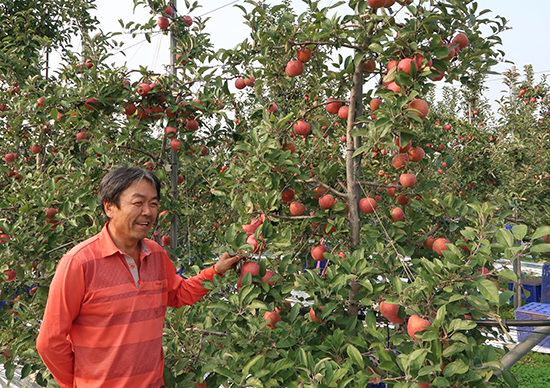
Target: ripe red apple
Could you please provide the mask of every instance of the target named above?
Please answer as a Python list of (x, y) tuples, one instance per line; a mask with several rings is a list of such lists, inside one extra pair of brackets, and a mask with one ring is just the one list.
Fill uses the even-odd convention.
[(458, 44), (458, 47), (454, 49), (457, 50), (461, 50), (465, 48), (469, 43), (469, 40), (467, 36), (463, 33), (458, 33), (452, 40), (452, 44)]
[(326, 194), (327, 190), (327, 189), (321, 186), (318, 186), (313, 189), (313, 190), (316, 194), (315, 193), (315, 198), (317, 198), (317, 199)]
[(157, 23), (160, 29), (165, 30), (169, 27), (169, 19), (163, 16), (162, 16), (158, 19)]
[(252, 276), (255, 276), (260, 274), (260, 267), (258, 263), (254, 261), (247, 261), (242, 265), (241, 272), (241, 276), (243, 276), (250, 272)]
[(187, 130), (192, 131), (196, 131), (199, 127), (199, 123), (197, 120), (191, 119), (192, 120), (188, 120), (185, 127), (186, 129)]
[(392, 81), (392, 82), (387, 85), (386, 88), (395, 92), (401, 92), (401, 90), (400, 86), (396, 84), (396, 83)]
[(408, 154), (396, 154), (392, 159), (392, 166), (393, 164), (394, 168), (399, 169), (404, 167), (408, 164), (409, 158)]
[[(310, 317), (312, 321), (318, 322), (322, 322), (322, 319), (316, 317), (316, 316), (315, 312), (313, 308), (310, 308)], [(320, 308), (322, 311), (323, 307), (323, 306), (321, 306)]]
[(407, 108), (416, 110), (419, 112), (413, 112), (416, 114), (423, 120), (427, 117), (429, 111), (429, 107), (427, 103), (424, 100), (416, 98), (417, 99), (414, 99), (409, 103)]
[(392, 219), (395, 221), (402, 221), (404, 217), (404, 213), (402, 209), (398, 207), (392, 209), (391, 214)]
[(171, 244), (171, 236), (167, 235), (163, 235), (161, 238), (161, 245), (164, 246), (170, 246)]
[(283, 147), (284, 150), (288, 150), (292, 153), (291, 154), (295, 152), (295, 144), (292, 142), (288, 142), (284, 144)]
[(377, 203), (375, 199), (370, 197), (368, 198), (362, 198), (359, 203), (360, 210), (364, 213), (374, 213), (377, 207)]
[(389, 319), (390, 318), (397, 316), (399, 311), (399, 305), (397, 304), (393, 304), (387, 303), (384, 301), (382, 301), (379, 306), (380, 310), (380, 312), (384, 317)]
[(363, 71), (367, 73), (373, 73), (376, 67), (376, 63), (374, 60), (370, 59), (363, 61)]
[(235, 81), (235, 87), (240, 90), (245, 88), (246, 87), (245, 80), (241, 78), (237, 78)]
[(37, 154), (41, 152), (42, 151), (42, 147), (39, 145), (35, 144), (30, 147), (31, 151), (33, 154)]
[(410, 200), (410, 197), (405, 195), (406, 194), (401, 194), (397, 196), (397, 201), (400, 205), (404, 206), (408, 204)]
[(15, 160), (15, 154), (11, 153), (7, 153), (6, 155), (5, 153), (4, 159), (6, 162), (11, 163)]
[(343, 106), (339, 108), (338, 113), (339, 118), (346, 120), (348, 119), (349, 109), (349, 107), (347, 106)]
[(448, 249), (445, 245), (451, 242), (448, 239), (444, 238), (437, 238), (433, 243), (432, 249), (441, 256), (443, 251)]
[(43, 107), (43, 103), (45, 100), (45, 98), (43, 97), (41, 97), (37, 99), (37, 107)]
[(267, 108), (266, 110), (270, 113), (276, 113), (278, 111), (278, 107), (275, 103), (271, 102), (273, 103), (269, 103)]
[[(267, 283), (270, 285), (274, 285), (275, 283), (275, 274), (270, 270), (266, 270), (266, 271), (265, 275), (261, 278), (261, 282), (263, 283)], [(274, 280), (271, 280), (272, 279)]]
[(95, 110), (97, 107), (98, 102), (96, 98), (87, 98), (84, 105), (85, 108), (91, 111)]
[(305, 48), (298, 50), (297, 55), (297, 59), (302, 62), (305, 63), (307, 63), (311, 58), (311, 52), (309, 48), (305, 47)]
[(58, 213), (58, 209), (54, 208), (53, 208), (47, 207), (49, 208), (45, 208), (44, 210), (46, 214), (45, 213), (45, 218), (49, 220), (53, 219)]
[(0, 235), (0, 244), (4, 244), (11, 238), (8, 234), (2, 233)]
[(91, 138), (91, 135), (89, 131), (82, 131), (78, 133), (77, 134), (77, 140), (79, 141), (86, 140)]
[(425, 154), (425, 152), (422, 147), (418, 147), (414, 148), (411, 148), (408, 153), (409, 158), (414, 162), (419, 162), (424, 158)]
[(183, 21), (187, 26), (191, 26), (193, 24), (193, 20), (191, 16), (187, 15), (183, 17)]
[(428, 237), (426, 241), (425, 241), (423, 245), (425, 249), (433, 249), (433, 244), (435, 240), (436, 239), (432, 237)]
[(400, 183), (405, 187), (411, 187), (415, 185), (416, 181), (416, 175), (411, 173), (405, 173), (400, 175)]
[(330, 194), (328, 194), (323, 196), (318, 200), (319, 206), (323, 209), (330, 209), (335, 204), (335, 200), (333, 196)]
[(368, 0), (368, 6), (375, 10), (379, 8), (384, 7), (385, 5), (386, 0)]
[(383, 102), (382, 100), (377, 98), (373, 98), (370, 102), (369, 104), (370, 108), (373, 112), (379, 109)]
[(138, 83), (137, 93), (141, 96), (144, 97), (148, 96), (148, 95), (151, 90), (151, 86), (147, 83)]
[(399, 71), (403, 71), (409, 75), (411, 74), (411, 66), (414, 61), (413, 59), (409, 58), (403, 58), (398, 64), (397, 70)]
[(318, 246), (316, 246), (311, 249), (311, 254), (314, 260), (319, 261), (321, 261), (325, 260), (324, 253), (328, 251), (327, 250), (324, 246), (320, 245)]
[(162, 12), (164, 14), (169, 16), (173, 16), (173, 9), (171, 5), (167, 5), (166, 9)]
[(6, 270), (3, 272), (7, 275), (7, 279), (4, 279), (5, 282), (11, 282), (15, 280), (16, 276), (16, 272), (13, 270)]
[[(338, 114), (338, 112), (341, 106), (341, 104), (337, 99), (333, 98), (328, 98), (325, 107), (326, 111), (332, 114)], [(330, 102), (332, 101), (338, 101), (336, 102)]]
[(304, 214), (305, 210), (305, 205), (302, 204), (302, 203), (295, 201), (294, 201), (290, 203), (290, 211), (292, 215), (296, 216), (300, 216)]
[(183, 145), (181, 141), (175, 138), (173, 138), (170, 143), (170, 145), (171, 149), (177, 152), (181, 150), (183, 147)]
[(170, 139), (174, 138), (177, 134), (177, 132), (176, 128), (169, 126), (165, 128), (165, 136)]
[(200, 145), (199, 147), (200, 151), (200, 155), (202, 156), (206, 156), (208, 153), (208, 148), (204, 145)]
[(124, 103), (123, 105), (124, 109), (124, 113), (128, 116), (129, 116), (133, 115), (136, 111), (137, 108), (136, 107), (134, 103)]
[(295, 195), (295, 194), (294, 190), (289, 188), (290, 189), (283, 190), (282, 195), (282, 200), (283, 204), (289, 204), (293, 199)]
[(181, 185), (183, 183), (184, 179), (183, 175), (179, 174), (178, 173), (177, 180), (177, 185)]
[(425, 329), (426, 328), (431, 326), (431, 323), (426, 319), (420, 317), (416, 315), (411, 315), (409, 318), (407, 325), (407, 331), (409, 335), (415, 339), (419, 339), (414, 334)]
[(403, 154), (404, 153), (406, 154), (411, 149), (412, 145), (412, 141), (410, 141), (403, 147), (401, 147), (401, 140), (402, 139), (398, 138), (394, 141), (399, 148), (399, 153)]
[(310, 124), (304, 121), (300, 120), (298, 120), (294, 125), (294, 132), (298, 135), (300, 135), (305, 136), (309, 134), (311, 130), (311, 128)]
[(286, 66), (285, 71), (286, 75), (290, 77), (295, 77), (302, 74), (304, 69), (304, 67), (303, 62), (297, 60), (295, 61), (289, 61)]
[(281, 318), (280, 319), (280, 314), (276, 311), (266, 311), (264, 315), (264, 320), (269, 322), (265, 326), (271, 329), (275, 329), (276, 327), (277, 322), (279, 322)]

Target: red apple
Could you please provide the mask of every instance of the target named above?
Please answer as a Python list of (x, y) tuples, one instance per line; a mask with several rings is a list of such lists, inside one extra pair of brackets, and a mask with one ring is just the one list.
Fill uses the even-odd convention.
[(41, 97), (37, 99), (37, 107), (43, 107), (43, 103), (45, 100), (45, 98), (43, 97)]
[[(322, 322), (322, 319), (316, 317), (316, 316), (315, 312), (313, 308), (310, 308), (310, 317), (312, 321), (318, 322)], [(322, 310), (323, 308), (321, 305), (320, 309)]]
[(11, 153), (7, 153), (6, 155), (5, 153), (4, 159), (6, 162), (11, 163), (15, 160), (15, 154)]
[(339, 118), (346, 120), (348, 119), (349, 109), (349, 107), (347, 106), (343, 106), (339, 108), (338, 113)]
[(395, 221), (402, 221), (404, 217), (404, 213), (402, 209), (398, 207), (392, 209), (391, 214), (392, 219)]
[(283, 190), (282, 195), (282, 200), (283, 204), (289, 204), (293, 199), (295, 195), (295, 194), (294, 190), (289, 188), (290, 189)]
[(266, 311), (264, 315), (264, 320), (269, 322), (265, 326), (271, 329), (275, 329), (276, 327), (277, 322), (279, 322), (281, 318), (280, 319), (280, 314), (276, 311)]
[(411, 187), (415, 185), (416, 181), (416, 175), (411, 173), (405, 173), (400, 175), (400, 183), (405, 187)]
[(316, 246), (311, 249), (311, 254), (315, 261), (321, 261), (325, 260), (324, 253), (328, 251), (327, 250), (324, 246), (320, 245), (318, 246)]
[(373, 112), (379, 109), (383, 102), (382, 100), (377, 98), (373, 98), (370, 102), (369, 104), (370, 108)]
[(181, 150), (183, 147), (183, 145), (181, 141), (175, 138), (173, 138), (170, 143), (170, 145), (171, 149), (177, 152)]
[(407, 331), (409, 335), (415, 339), (419, 339), (415, 336), (416, 333), (425, 329), (426, 328), (431, 326), (431, 323), (426, 319), (420, 317), (416, 315), (412, 315), (411, 317), (410, 315), (407, 325)]
[(148, 95), (151, 90), (151, 86), (147, 83), (138, 83), (137, 93), (141, 96), (144, 97), (148, 96)]
[(41, 152), (42, 151), (42, 147), (39, 145), (35, 144), (30, 147), (31, 151), (33, 154), (37, 154)]
[(392, 81), (385, 87), (389, 90), (391, 90), (395, 92), (401, 92), (401, 90), (400, 86), (396, 84), (396, 83)]
[(368, 6), (375, 10), (379, 8), (384, 7), (385, 5), (386, 0), (368, 0)]
[(286, 75), (290, 77), (295, 77), (302, 74), (304, 69), (304, 67), (303, 62), (297, 60), (295, 61), (289, 61), (286, 66), (285, 71)]
[[(333, 98), (328, 98), (325, 107), (326, 111), (332, 114), (338, 114), (338, 112), (341, 106), (341, 104), (337, 99)], [(336, 102), (330, 102), (332, 101), (338, 101)]]
[(241, 272), (241, 276), (243, 276), (250, 272), (252, 276), (255, 276), (260, 274), (260, 267), (258, 263), (254, 261), (247, 261), (242, 265)]
[(49, 208), (45, 208), (44, 210), (46, 214), (45, 213), (45, 218), (49, 220), (53, 219), (58, 213), (58, 209), (54, 208), (53, 208), (47, 207)]
[(170, 246), (171, 244), (171, 236), (167, 235), (163, 235), (161, 238), (161, 245), (164, 246)]
[(320, 198), (319, 198), (318, 202), (320, 207), (323, 209), (330, 209), (335, 204), (335, 200), (333, 196), (331, 194), (327, 194)]
[(91, 135), (89, 131), (82, 131), (78, 133), (77, 134), (77, 140), (79, 141), (86, 140), (91, 138)]
[(391, 318), (397, 316), (399, 311), (399, 305), (397, 304), (393, 304), (387, 303), (383, 300), (380, 304), (379, 309), (380, 307), (380, 313), (386, 318)]
[(414, 162), (419, 162), (424, 158), (425, 154), (425, 152), (422, 147), (418, 147), (414, 148), (411, 148), (408, 153), (409, 158)]
[(400, 205), (404, 206), (408, 204), (410, 200), (410, 197), (405, 195), (406, 194), (401, 194), (397, 196), (397, 201)]
[(129, 116), (133, 115), (136, 111), (137, 108), (136, 107), (134, 103), (124, 103), (123, 105), (124, 109), (124, 113), (128, 116)]
[(294, 201), (290, 203), (290, 211), (292, 215), (296, 216), (300, 216), (304, 214), (305, 210), (305, 205), (302, 204), (302, 203), (295, 201)]
[(422, 120), (424, 120), (428, 114), (429, 110), (429, 106), (428, 105), (424, 100), (416, 98), (417, 99), (414, 99), (409, 103), (407, 108), (417, 110), (412, 113), (414, 113), (419, 116)]
[(451, 242), (448, 239), (444, 238), (439, 238), (435, 240), (434, 240), (433, 244), (432, 249), (441, 256), (443, 251), (448, 249), (445, 245)]
[(11, 282), (15, 280), (16, 276), (16, 272), (13, 270), (6, 270), (3, 272), (7, 275), (7, 279), (4, 279), (5, 282)]
[(364, 213), (374, 213), (377, 207), (377, 203), (375, 199), (370, 197), (368, 198), (362, 198), (359, 203), (360, 210)]
[(376, 67), (376, 63), (374, 60), (370, 59), (363, 61), (363, 72), (370, 73), (374, 72), (374, 71)]
[(167, 5), (166, 9), (162, 12), (164, 15), (173, 16), (173, 9), (171, 5)]
[(235, 81), (235, 87), (240, 90), (245, 88), (246, 86), (244, 79), (240, 78), (237, 78)]
[(276, 113), (278, 111), (278, 107), (275, 103), (271, 102), (273, 103), (269, 103), (267, 108), (266, 110), (270, 113)]
[(399, 71), (403, 71), (409, 75), (410, 75), (411, 69), (411, 65), (414, 61), (413, 59), (409, 58), (403, 58), (399, 63), (397, 69)]
[(97, 107), (98, 102), (96, 98), (87, 98), (84, 105), (85, 108), (91, 111), (95, 110)]
[(169, 27), (169, 19), (163, 16), (162, 16), (158, 19), (157, 23), (160, 29), (165, 30)]
[(311, 58), (311, 52), (309, 48), (305, 47), (305, 48), (298, 50), (297, 55), (297, 59), (302, 62), (305, 63), (307, 63)]
[(183, 17), (183, 21), (187, 26), (191, 26), (193, 23), (193, 18), (192, 20), (191, 16), (187, 15)]
[(291, 154), (295, 152), (295, 144), (292, 142), (288, 142), (284, 144), (283, 147), (284, 150), (288, 150), (292, 153)]
[(300, 120), (298, 120), (294, 125), (294, 132), (298, 135), (300, 135), (305, 136), (309, 134), (311, 130), (311, 128), (310, 124), (304, 121)]
[[(275, 278), (274, 280), (275, 274), (270, 270), (266, 270), (266, 271), (265, 275), (261, 278), (261, 282), (263, 283), (267, 283), (270, 285), (274, 285), (275, 283)], [(274, 278), (273, 279), (273, 280), (270, 279)]]
[(392, 159), (392, 164), (394, 168), (399, 169), (404, 167), (408, 164), (409, 158), (408, 154), (396, 154)]
[(463, 33), (458, 33), (452, 40), (452, 44), (458, 44), (458, 47), (454, 49), (456, 50), (456, 51), (464, 49), (469, 43), (469, 40), (467, 36)]
[(187, 131), (195, 131), (199, 128), (199, 124), (197, 120), (191, 119), (192, 120), (188, 120), (185, 127)]
[(177, 132), (176, 128), (169, 126), (165, 128), (165, 136), (170, 139), (174, 138), (177, 134)]

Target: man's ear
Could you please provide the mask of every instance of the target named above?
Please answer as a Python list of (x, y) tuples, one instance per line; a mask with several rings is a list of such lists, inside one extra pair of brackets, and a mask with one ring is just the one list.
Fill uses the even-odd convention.
[(113, 208), (116, 207), (116, 203), (115, 205), (114, 203), (105, 201), (103, 204), (103, 206), (105, 213), (108, 218), (112, 218)]

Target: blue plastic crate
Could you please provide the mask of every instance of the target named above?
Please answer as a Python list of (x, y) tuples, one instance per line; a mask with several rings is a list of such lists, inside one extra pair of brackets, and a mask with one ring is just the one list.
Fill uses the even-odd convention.
[[(527, 278), (522, 280), (522, 299), (529, 303), (535, 302), (536, 303), (541, 302), (542, 284), (542, 278)], [(510, 282), (509, 281), (508, 286), (508, 290), (514, 290), (514, 283)], [(526, 298), (524, 291), (525, 290), (529, 291), (529, 296)], [(513, 296), (509, 299), (513, 301)]]
[[(530, 303), (515, 310), (515, 318), (518, 320), (542, 320), (547, 319), (550, 315), (550, 305), (542, 303)], [(536, 327), (517, 327), (518, 337), (519, 342), (523, 341)], [(550, 336), (545, 339), (539, 343), (539, 346), (550, 349)]]
[(542, 276), (541, 297), (541, 302), (544, 303), (550, 304), (550, 264), (544, 264), (543, 267)]

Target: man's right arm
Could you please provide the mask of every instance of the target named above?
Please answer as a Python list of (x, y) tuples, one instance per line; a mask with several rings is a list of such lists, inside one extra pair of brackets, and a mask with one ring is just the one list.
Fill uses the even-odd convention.
[(61, 388), (72, 388), (74, 376), (74, 355), (71, 343), (68, 338), (74, 319), (78, 316), (85, 292), (85, 282), (82, 267), (73, 257), (66, 256), (60, 261), (50, 287), (45, 311), (37, 341), (37, 349), (44, 362)]

